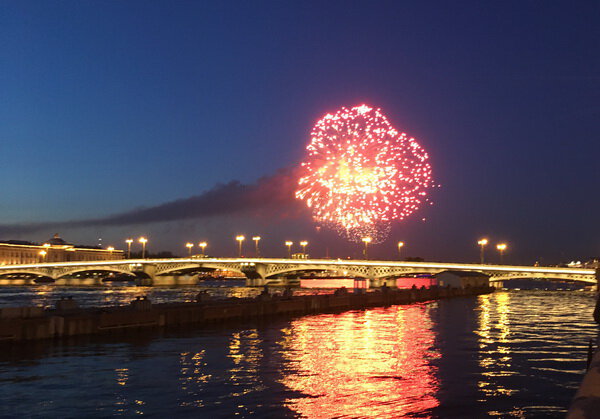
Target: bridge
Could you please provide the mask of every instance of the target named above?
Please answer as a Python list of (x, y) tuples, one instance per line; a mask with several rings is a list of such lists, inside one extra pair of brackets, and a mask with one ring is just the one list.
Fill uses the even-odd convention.
[[(380, 286), (386, 279), (417, 274), (436, 274), (444, 271), (453, 270), (480, 272), (489, 276), (491, 282), (500, 282), (512, 279), (545, 279), (580, 282), (592, 285), (597, 285), (597, 274), (595, 269), (529, 266), (493, 265), (479, 264), (424, 262), (328, 259), (235, 258), (188, 257), (190, 258), (120, 260), (104, 261), (68, 262), (4, 265), (0, 266), (0, 278), (27, 275), (39, 278), (47, 278), (53, 281), (89, 272), (102, 272), (132, 275), (144, 279), (150, 284), (161, 277), (182, 275), (199, 271), (220, 269), (238, 272), (247, 279), (247, 285), (263, 285), (266, 280), (291, 275), (317, 271), (334, 272), (341, 275), (368, 279), (372, 286)], [(1, 283), (11, 283), (10, 279)]]

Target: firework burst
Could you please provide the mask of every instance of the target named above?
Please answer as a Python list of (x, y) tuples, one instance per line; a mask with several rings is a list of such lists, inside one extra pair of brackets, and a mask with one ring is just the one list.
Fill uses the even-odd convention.
[(415, 212), (426, 199), (428, 187), (432, 186), (431, 168), (427, 161), (429, 156), (416, 141), (395, 129), (379, 109), (362, 105), (350, 109), (342, 108), (334, 114), (328, 114), (316, 123), (311, 133), (311, 141), (307, 147), (307, 155), (302, 165), (302, 171), (295, 197), (303, 200), (312, 211), (314, 219), (321, 224), (332, 227), (354, 241), (360, 241), (361, 237), (369, 236), (376, 242), (386, 239), (392, 220), (401, 220)]

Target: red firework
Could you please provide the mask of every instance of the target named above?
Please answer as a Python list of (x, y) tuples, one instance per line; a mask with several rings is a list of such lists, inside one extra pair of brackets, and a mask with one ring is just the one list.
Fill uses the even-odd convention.
[(416, 211), (426, 198), (427, 188), (432, 185), (431, 166), (427, 163), (428, 155), (416, 141), (397, 131), (379, 110), (362, 105), (350, 109), (342, 108), (334, 114), (328, 114), (316, 123), (311, 133), (311, 141), (307, 148), (308, 154), (302, 164), (302, 171), (296, 197), (303, 200), (312, 211), (316, 221), (340, 230), (351, 240), (358, 241), (367, 235), (375, 241), (382, 241), (388, 233), (390, 221), (403, 219)]

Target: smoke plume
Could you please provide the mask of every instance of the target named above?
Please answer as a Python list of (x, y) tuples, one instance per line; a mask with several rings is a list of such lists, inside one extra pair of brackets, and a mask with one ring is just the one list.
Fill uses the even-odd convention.
[(282, 169), (273, 175), (261, 178), (254, 184), (243, 184), (237, 181), (217, 185), (202, 194), (161, 204), (156, 206), (137, 209), (100, 218), (65, 221), (0, 225), (0, 235), (7, 236), (24, 234), (42, 230), (96, 226), (114, 226), (133, 225), (239, 214), (284, 218), (297, 216), (301, 213), (302, 207), (294, 198), (294, 191), (297, 184), (296, 169)]

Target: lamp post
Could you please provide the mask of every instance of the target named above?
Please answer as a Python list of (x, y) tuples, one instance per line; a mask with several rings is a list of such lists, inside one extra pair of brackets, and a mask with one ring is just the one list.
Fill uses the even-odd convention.
[(404, 247), (404, 242), (400, 241), (399, 241), (397, 245), (398, 245), (398, 250), (399, 260), (402, 260), (401, 256), (401, 252), (403, 245)]
[(188, 256), (191, 257), (191, 252), (194, 245), (192, 245), (194, 244), (189, 242), (185, 245), (188, 249)]
[(142, 244), (142, 259), (146, 258), (145, 257), (146, 247), (146, 243), (148, 242), (147, 238), (143, 237), (140, 237), (138, 241)]
[(260, 258), (259, 243), (260, 239), (261, 241), (261, 237), (259, 236), (253, 236), (252, 239), (255, 243), (255, 251), (257, 259), (259, 256)]
[(481, 249), (480, 250), (480, 262), (483, 266), (484, 262), (484, 247), (488, 244), (488, 240), (486, 238), (482, 238), (484, 239), (481, 239), (477, 242)]
[(500, 263), (503, 264), (503, 256), (504, 252), (507, 248), (507, 244), (505, 243), (501, 243), (496, 246), (500, 253)]
[(127, 243), (128, 249), (127, 258), (130, 259), (131, 257), (131, 244), (133, 243), (133, 239), (129, 238), (128, 239), (124, 241)]
[(200, 241), (199, 246), (201, 249), (201, 256), (204, 257), (205, 255), (205, 248), (207, 245), (207, 243), (205, 242), (201, 242)]
[(306, 256), (306, 246), (308, 245), (308, 241), (304, 240), (305, 241), (301, 241), (300, 244), (302, 248), (302, 252), (305, 258)]
[(242, 244), (245, 239), (245, 236), (241, 235), (236, 236), (236, 238), (238, 242), (239, 247), (238, 248), (238, 255), (241, 259), (242, 255)]
[(368, 245), (372, 240), (372, 238), (370, 237), (363, 237), (362, 240), (364, 244), (363, 255), (365, 260), (369, 259), (368, 258)]
[(291, 247), (293, 244), (293, 242), (291, 241), (286, 241), (285, 244), (287, 247), (288, 254), (288, 258), (292, 259), (291, 258)]
[(39, 253), (42, 258), (42, 263), (46, 262), (45, 261), (45, 258), (47, 254), (47, 251), (45, 250), (41, 250)]
[(112, 254), (115, 249), (113, 246), (108, 246), (107, 249), (109, 252), (110, 258), (112, 261)]

